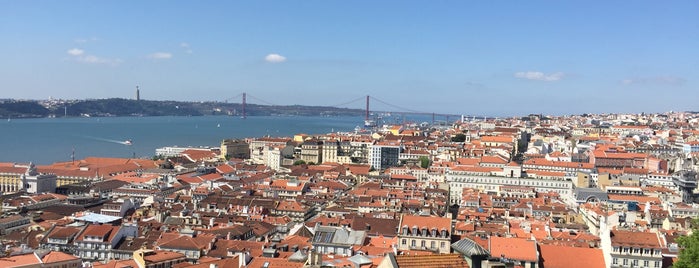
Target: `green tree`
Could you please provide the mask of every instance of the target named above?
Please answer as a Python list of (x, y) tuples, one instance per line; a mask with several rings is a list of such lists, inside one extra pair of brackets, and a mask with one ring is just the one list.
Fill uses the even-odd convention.
[(459, 133), (452, 137), (451, 140), (453, 142), (465, 142), (466, 138), (466, 135), (462, 133)]
[(294, 162), (293, 165), (302, 165), (307, 163), (303, 160), (298, 160)]
[(420, 156), (419, 159), (421, 168), (425, 168), (425, 169), (429, 167), (430, 163), (430, 159), (426, 156)]
[(678, 244), (681, 249), (678, 257), (678, 261), (673, 264), (673, 268), (682, 268), (697, 267), (697, 264), (699, 264), (699, 229), (696, 227), (699, 227), (699, 220), (695, 218), (692, 222), (692, 234), (687, 236), (682, 236), (677, 239)]

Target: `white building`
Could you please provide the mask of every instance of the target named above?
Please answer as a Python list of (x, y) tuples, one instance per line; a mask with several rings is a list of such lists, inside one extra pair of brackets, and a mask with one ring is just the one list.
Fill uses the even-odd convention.
[(56, 183), (57, 177), (55, 174), (39, 174), (34, 164), (30, 163), (29, 167), (27, 169), (26, 173), (22, 175), (22, 179), (24, 190), (28, 193), (32, 194), (41, 193), (54, 193), (56, 189), (57, 185)]
[(385, 169), (389, 167), (398, 165), (400, 151), (400, 147), (396, 145), (381, 145), (375, 144), (371, 146), (369, 157), (369, 163), (372, 168), (379, 170)]
[(541, 179), (523, 178), (485, 175), (474, 173), (448, 170), (446, 176), (446, 180), (449, 184), (450, 194), (450, 204), (460, 204), (463, 189), (467, 188), (478, 189), (487, 192), (497, 193), (501, 186), (521, 186), (532, 187), (538, 192), (557, 192), (563, 197), (568, 197), (572, 196), (572, 192), (573, 182), (565, 180)]

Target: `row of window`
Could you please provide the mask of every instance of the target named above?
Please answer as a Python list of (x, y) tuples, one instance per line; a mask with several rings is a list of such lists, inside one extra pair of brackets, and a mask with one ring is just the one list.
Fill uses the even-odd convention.
[[(410, 243), (410, 247), (417, 247), (417, 240), (415, 239), (411, 239)], [(427, 241), (425, 240), (421, 240), (420, 243), (420, 247), (425, 248), (427, 248)], [(429, 248), (436, 249), (436, 241), (430, 241)], [(401, 245), (406, 246), (407, 246), (407, 239), (402, 239), (401, 241)], [(441, 243), (440, 241), (440, 248), (444, 248), (446, 246), (446, 242), (442, 241)]]
[[(650, 265), (650, 261), (646, 260), (639, 262), (639, 260), (635, 259), (631, 259), (622, 258), (621, 260), (621, 265), (625, 266), (629, 265), (630, 262), (633, 267), (638, 267), (640, 262), (641, 264), (642, 262), (642, 267), (652, 267)], [(619, 261), (620, 262), (619, 258), (613, 258), (613, 260), (612, 264), (615, 265), (620, 265)], [(654, 260), (652, 268), (653, 267), (660, 267), (661, 261), (655, 261)]]
[(616, 253), (624, 253), (629, 254), (629, 253), (645, 255), (652, 255), (650, 256), (656, 255), (660, 255), (661, 251), (657, 249), (653, 249), (644, 248), (641, 250), (640, 248), (620, 247), (614, 247), (613, 250)]
[[(411, 231), (408, 227), (403, 227), (402, 230), (402, 234), (404, 235), (421, 236), (425, 237), (429, 235), (429, 236), (434, 237), (438, 237), (438, 233), (437, 229), (432, 229), (428, 231), (428, 229), (426, 228), (418, 229), (417, 227), (413, 227)], [(448, 237), (448, 232), (445, 230), (441, 230), (439, 233), (439, 237), (445, 238)]]

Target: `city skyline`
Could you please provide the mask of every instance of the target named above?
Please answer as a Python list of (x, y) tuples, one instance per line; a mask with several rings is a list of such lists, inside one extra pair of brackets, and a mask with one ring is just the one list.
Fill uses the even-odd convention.
[[(693, 102), (699, 95), (695, 90), (699, 53), (693, 48), (699, 47), (698, 18), (692, 14), (699, 4), (693, 1), (665, 3), (643, 1), (632, 4), (599, 2), (565, 3), (540, 1), (500, 4), (449, 1), (434, 3), (406, 1), (377, 3), (366, 1), (340, 2), (313, 1), (295, 2), (221, 2), (197, 3), (156, 1), (98, 2), (78, 1), (69, 3), (25, 1), (6, 3), (0, 11), (0, 33), (6, 41), (1, 43), (0, 85), (5, 93), (1, 98), (45, 99), (49, 97), (68, 99), (134, 97), (136, 84), (141, 86), (141, 99), (197, 101), (221, 101), (245, 92), (279, 105), (332, 105), (368, 95), (419, 111), (502, 116), (535, 113), (558, 114), (642, 112), (663, 112), (671, 110), (697, 110)], [(363, 104), (358, 103), (348, 108), (362, 108)]]

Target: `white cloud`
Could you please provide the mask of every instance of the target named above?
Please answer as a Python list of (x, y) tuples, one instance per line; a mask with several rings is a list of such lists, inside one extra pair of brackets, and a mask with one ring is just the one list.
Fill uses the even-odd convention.
[(76, 48), (74, 48), (69, 50), (66, 52), (70, 55), (75, 56), (79, 56), (84, 54), (84, 50)]
[(92, 38), (79, 38), (74, 40), (75, 43), (79, 43), (81, 44), (85, 43), (98, 41), (98, 38), (94, 37), (90, 37)]
[(193, 50), (192, 50), (190, 45), (188, 43), (184, 42), (183, 41), (180, 45), (181, 48), (185, 49), (185, 52), (188, 54), (192, 54), (193, 52)]
[(163, 52), (155, 52), (157, 53), (153, 53), (149, 55), (148, 54), (148, 58), (159, 60), (162, 59), (170, 59), (173, 57), (171, 53)]
[(532, 80), (541, 81), (545, 81), (549, 82), (553, 81), (557, 81), (561, 80), (564, 76), (563, 72), (559, 72), (548, 74), (546, 74), (542, 72), (536, 71), (529, 71), (525, 72), (518, 72), (513, 75), (517, 78)]
[(84, 50), (76, 48), (67, 50), (67, 53), (72, 56), (72, 60), (79, 62), (93, 64), (103, 64), (116, 65), (120, 64), (123, 60), (116, 58), (105, 58), (93, 55), (86, 54)]
[(92, 55), (84, 55), (86, 56), (81, 56), (77, 58), (77, 61), (86, 63), (95, 64), (105, 64), (116, 65), (122, 62), (122, 60), (117, 58), (113, 59), (100, 57)]
[(286, 57), (285, 57), (281, 55), (272, 53), (273, 54), (268, 54), (265, 58), (266, 61), (272, 63), (281, 63), (286, 61)]
[(682, 85), (687, 81), (683, 78), (674, 76), (657, 76), (653, 77), (639, 77), (629, 78), (621, 80), (622, 85), (668, 85), (677, 86)]

